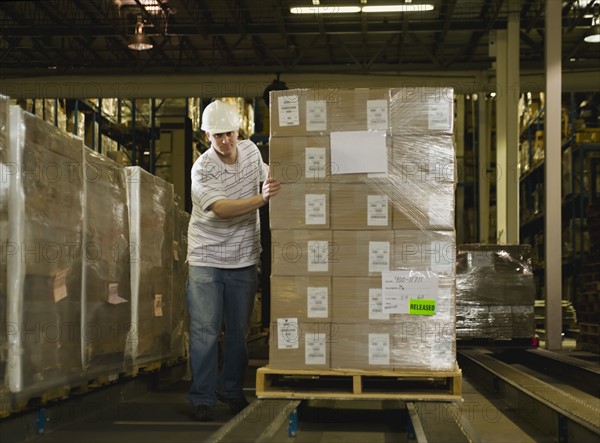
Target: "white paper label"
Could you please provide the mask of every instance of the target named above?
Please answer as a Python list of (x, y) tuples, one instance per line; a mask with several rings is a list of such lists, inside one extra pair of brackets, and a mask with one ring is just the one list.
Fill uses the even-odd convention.
[(437, 274), (447, 274), (452, 275), (454, 270), (455, 262), (455, 247), (452, 242), (438, 241), (433, 241), (430, 246), (431, 250), (430, 257), (430, 269)]
[(327, 128), (327, 123), (326, 102), (321, 100), (319, 101), (312, 101), (306, 100), (306, 131), (325, 131)]
[(297, 318), (278, 318), (277, 321), (278, 345), (278, 349), (299, 349), (299, 324)]
[(119, 296), (119, 284), (117, 283), (109, 283), (108, 286), (108, 298), (107, 300), (109, 304), (120, 304), (129, 301)]
[(368, 130), (387, 130), (388, 126), (388, 105), (387, 100), (367, 100), (367, 114)]
[(325, 365), (327, 362), (326, 355), (326, 334), (322, 333), (307, 333), (305, 336), (305, 364), (310, 365)]
[(382, 288), (369, 288), (369, 320), (389, 320), (389, 313), (383, 313), (383, 307)]
[(308, 247), (307, 251), (308, 255), (308, 272), (328, 272), (328, 241), (308, 241)]
[(157, 317), (161, 317), (163, 316), (162, 303), (162, 294), (155, 294), (154, 297), (154, 316)]
[(279, 125), (280, 127), (291, 126), (296, 126), (300, 124), (299, 113), (299, 100), (298, 96), (279, 96), (278, 99)]
[(388, 170), (388, 161), (386, 141), (386, 133), (381, 131), (349, 131), (345, 132), (333, 132), (330, 134), (331, 156), (331, 174), (366, 173), (386, 173)]
[(503, 305), (504, 306), (490, 306), (489, 309), (490, 314), (499, 315), (506, 315), (511, 313), (511, 306), (507, 306)]
[(369, 343), (369, 348), (368, 352), (370, 365), (390, 365), (390, 338), (389, 334), (380, 334), (370, 333), (368, 337)]
[(411, 271), (392, 271), (382, 273), (383, 299), (383, 312), (397, 314), (409, 314), (409, 300), (425, 299), (437, 301), (438, 276), (434, 273), (409, 270)]
[(369, 242), (369, 272), (372, 273), (380, 272), (389, 271), (390, 263), (390, 242)]
[(312, 147), (307, 147), (305, 151), (305, 177), (317, 180), (318, 179), (322, 179), (326, 177), (326, 148)]
[(326, 194), (305, 194), (305, 224), (310, 225), (317, 225), (326, 224)]
[(388, 197), (385, 195), (368, 195), (367, 207), (368, 205), (367, 214), (368, 214), (367, 221), (368, 226), (388, 226), (389, 222), (388, 217)]
[(428, 129), (433, 130), (450, 131), (452, 122), (450, 112), (452, 108), (449, 103), (443, 100), (438, 101), (430, 98), (428, 102)]
[(328, 318), (328, 287), (307, 287), (307, 317), (312, 318)]
[(534, 306), (512, 306), (512, 310), (513, 314), (524, 315), (532, 315), (534, 312)]
[(471, 251), (470, 254), (472, 258), (472, 267), (493, 267), (493, 255), (492, 251)]
[(54, 301), (55, 303), (67, 297), (68, 293), (67, 294), (66, 279), (70, 268), (65, 268), (55, 274), (54, 278), (53, 291)]

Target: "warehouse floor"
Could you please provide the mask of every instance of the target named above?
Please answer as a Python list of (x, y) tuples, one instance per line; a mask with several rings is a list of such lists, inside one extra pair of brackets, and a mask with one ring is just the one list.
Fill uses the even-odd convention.
[[(127, 394), (123, 389), (117, 399), (104, 401), (100, 410), (85, 406), (78, 410), (78, 419), (62, 425), (49, 420), (43, 435), (35, 436), (26, 441), (54, 443), (78, 442), (85, 441), (93, 443), (99, 442), (123, 443), (196, 442), (203, 441), (234, 417), (222, 404), (218, 409), (216, 421), (208, 423), (195, 422), (189, 419), (191, 409), (186, 398), (189, 381), (180, 377), (186, 370), (181, 366), (175, 379), (164, 380), (157, 389), (151, 389), (135, 395)], [(474, 433), (489, 442), (526, 442), (541, 441), (532, 430), (530, 423), (520, 421), (503, 410), (503, 405), (492, 394), (480, 392), (470, 384), (468, 380), (463, 380), (463, 402), (451, 404), (449, 408), (442, 410), (438, 404), (431, 404), (431, 409), (426, 415), (428, 420), (422, 425), (443, 428), (444, 423), (454, 416), (467, 414)], [(336, 414), (335, 420), (324, 423), (326, 415), (318, 416), (311, 422), (304, 423), (297, 438), (289, 441), (304, 442), (365, 442), (406, 441), (406, 431), (399, 428), (401, 412), (381, 405), (375, 407), (371, 404), (368, 409), (358, 414)], [(245, 390), (249, 400), (255, 400), (255, 379), (256, 369), (267, 364), (267, 344), (265, 338), (250, 342), (250, 364), (246, 375)], [(357, 402), (330, 402), (334, 408), (353, 409), (360, 408)], [(574, 353), (574, 343), (567, 339), (562, 354)], [(6, 435), (2, 435), (2, 442), (11, 441)], [(344, 423), (344, 416), (350, 421)], [(77, 403), (67, 399), (67, 403)], [(378, 418), (378, 413), (386, 418)]]

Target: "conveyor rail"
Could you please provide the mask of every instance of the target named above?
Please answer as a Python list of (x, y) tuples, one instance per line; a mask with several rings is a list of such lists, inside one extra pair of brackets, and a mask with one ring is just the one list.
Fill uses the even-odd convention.
[(486, 383), (490, 389), (504, 395), (504, 400), (512, 405), (519, 414), (526, 414), (535, 415), (533, 423), (543, 431), (550, 432), (554, 430), (558, 441), (565, 443), (570, 442), (597, 441), (600, 436), (600, 408), (596, 405), (589, 404), (553, 386), (477, 350), (460, 350), (459, 355), (462, 359), (461, 366), (470, 379), (477, 377), (478, 381)]

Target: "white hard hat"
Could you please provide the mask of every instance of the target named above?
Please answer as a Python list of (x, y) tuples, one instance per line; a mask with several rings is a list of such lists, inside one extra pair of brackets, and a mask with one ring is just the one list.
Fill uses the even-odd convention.
[(241, 120), (238, 112), (231, 104), (217, 100), (208, 105), (205, 109), (202, 115), (202, 120), (201, 129), (212, 134), (218, 134), (238, 130), (240, 126)]

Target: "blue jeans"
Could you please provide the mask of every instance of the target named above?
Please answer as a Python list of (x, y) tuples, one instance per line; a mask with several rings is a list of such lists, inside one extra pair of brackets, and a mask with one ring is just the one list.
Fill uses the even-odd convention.
[[(202, 404), (216, 406), (216, 391), (227, 398), (240, 398), (243, 394), (243, 383), (247, 362), (247, 331), (256, 293), (258, 280), (256, 266), (247, 267), (236, 269), (190, 266), (187, 287), (187, 301), (190, 318), (190, 365), (192, 373), (192, 383), (187, 397), (193, 406)], [(225, 326), (225, 336), (221, 371), (218, 377), (218, 344), (223, 321)]]

